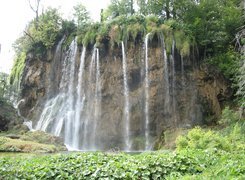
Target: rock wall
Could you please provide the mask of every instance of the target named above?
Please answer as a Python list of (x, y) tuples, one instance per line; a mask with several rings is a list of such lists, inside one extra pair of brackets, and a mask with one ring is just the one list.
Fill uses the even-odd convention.
[[(214, 71), (210, 74), (210, 69), (202, 67), (201, 68), (195, 67), (189, 58), (181, 59), (177, 52), (168, 56), (167, 63), (164, 60), (164, 50), (160, 41), (153, 39), (149, 44), (149, 103), (150, 135), (152, 143), (162, 132), (171, 127), (190, 127), (194, 125), (205, 123), (205, 117), (211, 115), (218, 116), (221, 112), (221, 107), (220, 103), (231, 95), (228, 84), (222, 76)], [(122, 56), (121, 46), (110, 47), (109, 43), (103, 43), (99, 49), (100, 53), (101, 89), (101, 114), (97, 126), (98, 130), (96, 133), (98, 149), (108, 149), (118, 147), (122, 149), (123, 145), (124, 129), (123, 113), (124, 107)], [(46, 100), (56, 95), (59, 91), (59, 83), (63, 72), (61, 72), (61, 65), (64, 60), (66, 51), (60, 46), (59, 56), (57, 58), (57, 48), (47, 53), (46, 57), (36, 58), (33, 53), (28, 54), (21, 84), (22, 88), (22, 97), (26, 101), (20, 106), (21, 114), (26, 117), (33, 120), (34, 124), (38, 121)], [(133, 150), (139, 150), (144, 149), (145, 116), (144, 112), (145, 96), (145, 48), (143, 42), (127, 42), (126, 47), (126, 53), (128, 70), (127, 70), (129, 90), (130, 118), (130, 136)], [(85, 91), (91, 91), (95, 88), (94, 86), (86, 87), (88, 80), (89, 69), (93, 48), (91, 47), (87, 50), (85, 62), (85, 78), (84, 82)], [(77, 74), (79, 68), (81, 52), (81, 46), (76, 56), (76, 63), (75, 74)], [(168, 88), (165, 83), (166, 73), (169, 83)], [(169, 91), (169, 97), (166, 96), (166, 91)], [(169, 67), (167, 72), (165, 66)], [(78, 83), (76, 77), (74, 82)]]

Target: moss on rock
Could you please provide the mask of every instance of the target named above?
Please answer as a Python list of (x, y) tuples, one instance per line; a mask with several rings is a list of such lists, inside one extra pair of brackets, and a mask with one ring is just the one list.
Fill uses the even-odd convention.
[(31, 132), (30, 131), (20, 135), (22, 134), (17, 134), (15, 135), (11, 134), (7, 134), (4, 136), (0, 136), (0, 151), (5, 152), (32, 152), (37, 153), (35, 152), (42, 153), (51, 153), (61, 151), (66, 151), (67, 149), (63, 143), (61, 138), (57, 137), (41, 131), (37, 131)]
[(21, 136), (20, 139), (24, 141), (30, 141), (43, 144), (55, 145), (58, 149), (59, 151), (63, 151), (67, 150), (65, 146), (64, 145), (62, 138), (46, 133), (42, 131), (29, 131)]
[(43, 144), (31, 141), (26, 141), (18, 139), (13, 139), (5, 137), (0, 137), (0, 151), (5, 152), (35, 152), (46, 153), (50, 153), (59, 151), (59, 148), (54, 145)]
[(13, 129), (17, 126), (21, 125), (23, 123), (23, 119), (17, 115), (16, 109), (10, 104), (5, 101), (6, 100), (0, 99), (0, 131), (6, 131), (12, 129)]

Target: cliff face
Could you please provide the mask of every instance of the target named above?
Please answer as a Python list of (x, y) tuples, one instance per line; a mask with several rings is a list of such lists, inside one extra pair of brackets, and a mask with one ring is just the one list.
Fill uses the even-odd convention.
[[(73, 147), (75, 142), (76, 149), (108, 149), (117, 147), (128, 150), (141, 150), (146, 149), (147, 140), (152, 147), (154, 141), (162, 132), (171, 127), (189, 127), (197, 124), (201, 124), (205, 123), (205, 117), (212, 115), (218, 116), (221, 111), (221, 102), (230, 96), (230, 91), (227, 83), (222, 76), (215, 73), (206, 68), (198, 68), (194, 66), (192, 61), (188, 59), (182, 59), (173, 48), (172, 53), (165, 58), (164, 47), (160, 42), (154, 40), (149, 42), (148, 55), (148, 68), (146, 71), (146, 51), (144, 43), (134, 43), (128, 42), (125, 47), (127, 73), (126, 71), (128, 90), (128, 107), (129, 121), (126, 125), (125, 118), (125, 81), (123, 71), (123, 62), (122, 58), (123, 54), (121, 45), (111, 48), (106, 42), (97, 50), (98, 62), (96, 60), (93, 47), (86, 49), (83, 73), (80, 74), (82, 47), (78, 47), (73, 58), (70, 59), (70, 63), (66, 64), (71, 49), (66, 51), (61, 47), (62, 42), (51, 52), (47, 53), (46, 57), (36, 59), (34, 54), (29, 54), (27, 58), (22, 80), (22, 97), (26, 102), (20, 105), (21, 114), (34, 122), (34, 127), (62, 136), (68, 141), (65, 143)], [(71, 61), (74, 61), (74, 69), (69, 71), (65, 70), (64, 66), (72, 66)], [(79, 123), (74, 123), (70, 127), (68, 122), (79, 119)], [(130, 146), (125, 149), (125, 145), (128, 139)], [(145, 85), (147, 76), (149, 87)], [(99, 77), (97, 80), (98, 69), (99, 68)], [(73, 96), (71, 101), (66, 100)], [(74, 118), (65, 117), (69, 115)], [(45, 127), (40, 125), (46, 123)], [(82, 75), (82, 80), (78, 78)], [(52, 107), (47, 110), (47, 106)], [(55, 113), (53, 109), (58, 109)], [(57, 126), (62, 126), (60, 127), (57, 131)], [(76, 131), (74, 135), (71, 131)], [(45, 119), (41, 122), (40, 123), (40, 119)], [(70, 136), (79, 136), (75, 138)], [(72, 106), (71, 110), (67, 110)], [(70, 132), (67, 128), (71, 128)]]

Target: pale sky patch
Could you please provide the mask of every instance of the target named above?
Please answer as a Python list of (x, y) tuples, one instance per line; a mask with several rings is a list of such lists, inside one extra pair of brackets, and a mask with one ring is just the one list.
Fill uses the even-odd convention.
[[(35, 14), (31, 9), (29, 5), (28, 0), (1, 0), (0, 3), (0, 42), (1, 46), (0, 59), (0, 72), (5, 72), (9, 73), (13, 64), (14, 54), (12, 47), (12, 45), (17, 38), (21, 36), (28, 22), (29, 22), (34, 18)], [(51, 7), (60, 9), (60, 13), (67, 18), (72, 18), (72, 10), (74, 5), (81, 3), (86, 6), (87, 10), (89, 11), (91, 16), (95, 21), (99, 21), (100, 17), (100, 13), (101, 9), (105, 9), (109, 4), (111, 0), (41, 0), (41, 4), (40, 9), (45, 9), (50, 6)]]

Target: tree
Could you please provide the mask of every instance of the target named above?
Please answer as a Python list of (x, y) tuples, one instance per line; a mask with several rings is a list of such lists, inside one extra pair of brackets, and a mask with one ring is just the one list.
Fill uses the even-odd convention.
[(108, 19), (112, 19), (118, 16), (125, 15), (132, 15), (134, 13), (133, 4), (133, 0), (111, 0), (111, 4), (109, 6), (104, 12), (103, 19), (108, 20)]
[(219, 53), (227, 51), (230, 48), (231, 42), (235, 35), (236, 29), (241, 26), (242, 22), (242, 12), (235, 2), (237, 0), (203, 0), (198, 3), (193, 0), (180, 0), (181, 4), (175, 3), (177, 20), (184, 22), (189, 28), (191, 33), (195, 37), (202, 57), (212, 56), (215, 53)]
[(14, 45), (15, 50), (18, 51), (22, 52), (24, 51), (28, 51), (36, 45), (41, 45), (48, 49), (52, 47), (55, 43), (61, 29), (62, 18), (60, 16), (57, 9), (52, 8), (48, 8), (43, 14), (39, 16), (38, 29), (36, 29), (36, 19), (32, 20), (27, 26), (24, 32), (24, 35), (18, 39), (16, 41)]
[(87, 10), (86, 11), (86, 7), (82, 4), (80, 3), (75, 6), (74, 7), (74, 11), (73, 15), (79, 31), (83, 31), (83, 30), (91, 21), (91, 19)]

